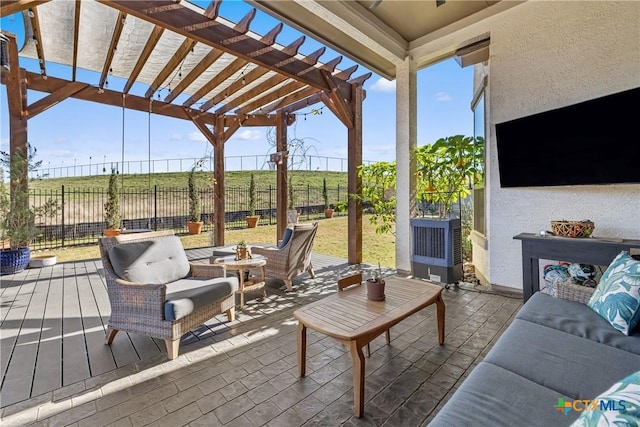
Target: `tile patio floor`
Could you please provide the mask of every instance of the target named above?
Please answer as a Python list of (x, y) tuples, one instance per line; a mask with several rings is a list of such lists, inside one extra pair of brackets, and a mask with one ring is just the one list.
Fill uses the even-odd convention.
[[(485, 354), (521, 306), (522, 299), (458, 289), (445, 290), (446, 318), (445, 346), (437, 345), (435, 306), (427, 307), (391, 329), (391, 345), (386, 345), (384, 335), (371, 342), (371, 357), (366, 359), (365, 412), (361, 419), (354, 418), (351, 360), (348, 350), (335, 341), (313, 331), (308, 330), (307, 377), (297, 377), (296, 323), (292, 314), (296, 308), (336, 291), (336, 279), (355, 269), (343, 260), (313, 254), (316, 279), (303, 275), (294, 280), (295, 293), (283, 293), (279, 288), (283, 282), (269, 281), (267, 299), (249, 295), (249, 303), (234, 322), (227, 323), (222, 316), (183, 338), (178, 359), (168, 361), (162, 341), (143, 342), (139, 336), (124, 334), (122, 349), (107, 347), (93, 335), (103, 338), (109, 309), (101, 294), (104, 286), (100, 261), (67, 263), (2, 278), (1, 296), (2, 322), (0, 328), (3, 380), (0, 395), (0, 419), (3, 426), (107, 426), (328, 426), (349, 425), (420, 426), (432, 418), (451, 393)], [(49, 319), (47, 299), (55, 297), (54, 279), (64, 289), (91, 288), (98, 313), (87, 319), (65, 300), (61, 314), (53, 311)], [(72, 358), (79, 368), (64, 365), (64, 348), (56, 359), (37, 362), (39, 354), (45, 354), (46, 346), (66, 347), (78, 340), (85, 342), (86, 354)], [(73, 320), (82, 324), (67, 334), (64, 327), (55, 335), (46, 326), (60, 321), (64, 325)], [(206, 262), (209, 249), (188, 250), (189, 257), (196, 262)], [(44, 283), (49, 284), (44, 302), (35, 296)], [(81, 380), (70, 382), (81, 368), (86, 363), (89, 367)], [(18, 386), (26, 381), (31, 385), (26, 396)], [(87, 297), (78, 297), (78, 307), (88, 307)], [(136, 354), (137, 360), (127, 361), (126, 353)], [(110, 366), (95, 353), (112, 359)], [(26, 374), (17, 375), (12, 369), (26, 369)], [(55, 377), (46, 392), (47, 377)], [(31, 364), (24, 362), (35, 351)], [(78, 279), (78, 271), (89, 280)], [(36, 320), (29, 317), (39, 313)]]

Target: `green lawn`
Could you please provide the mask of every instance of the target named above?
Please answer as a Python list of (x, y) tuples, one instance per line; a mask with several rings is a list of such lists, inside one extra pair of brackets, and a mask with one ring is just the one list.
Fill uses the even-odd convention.
[[(319, 253), (347, 259), (347, 244), (348, 240), (347, 225), (347, 216), (321, 220), (315, 240), (313, 251)], [(382, 235), (376, 234), (374, 228), (369, 221), (369, 216), (365, 215), (363, 219), (363, 262), (374, 264), (379, 263), (383, 266), (395, 268), (395, 235), (390, 233)], [(225, 242), (230, 245), (242, 240), (248, 242), (276, 244), (276, 225), (262, 226), (252, 229), (229, 230), (225, 232)], [(82, 246), (38, 252), (37, 254), (56, 254), (58, 262), (100, 258), (99, 251), (97, 245)], [(194, 248), (210, 246), (208, 233), (194, 236), (186, 235), (181, 237), (184, 248)]]

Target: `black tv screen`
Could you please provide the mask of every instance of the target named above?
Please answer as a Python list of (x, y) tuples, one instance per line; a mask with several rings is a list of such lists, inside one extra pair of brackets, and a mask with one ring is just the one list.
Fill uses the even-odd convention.
[(497, 124), (496, 129), (497, 151), (501, 187), (526, 187), (628, 183), (640, 183), (640, 87), (577, 104)]

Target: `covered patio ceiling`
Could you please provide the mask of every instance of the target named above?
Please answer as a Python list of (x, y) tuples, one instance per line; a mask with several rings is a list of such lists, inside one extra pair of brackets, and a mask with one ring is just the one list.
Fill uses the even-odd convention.
[(405, 0), (360, 0), (348, 1), (246, 0), (250, 3), (329, 46), (379, 74), (391, 80), (396, 78), (396, 66), (402, 63), (407, 56), (411, 56), (419, 69), (455, 55), (457, 51), (477, 42), (485, 36), (474, 25), (524, 2), (519, 0), (423, 0), (419, 1)]

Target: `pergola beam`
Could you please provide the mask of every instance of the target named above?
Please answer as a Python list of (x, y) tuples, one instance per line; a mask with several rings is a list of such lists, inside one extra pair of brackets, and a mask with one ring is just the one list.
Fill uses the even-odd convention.
[[(238, 31), (197, 12), (172, 1), (164, 0), (97, 0), (100, 2), (114, 8), (165, 28), (214, 48), (218, 48), (238, 57), (283, 74), (288, 77), (323, 90), (330, 90), (317, 67), (311, 70), (306, 62)], [(350, 99), (351, 91), (346, 87), (341, 89), (343, 97)]]
[(353, 127), (353, 113), (350, 107), (345, 100), (341, 97), (336, 83), (333, 76), (328, 72), (322, 69), (321, 73), (330, 88), (328, 95), (331, 101), (330, 104), (325, 98), (323, 101), (345, 125), (349, 129)]
[(261, 109), (263, 114), (267, 114), (277, 110), (286, 109), (287, 106), (296, 103), (300, 100), (305, 99), (309, 99), (309, 97), (321, 91), (317, 89), (312, 87), (308, 87), (294, 93), (284, 97), (274, 103), (270, 106)]
[(111, 40), (104, 63), (103, 68), (99, 82), (99, 86), (100, 88), (104, 87), (116, 51), (118, 42), (120, 38), (127, 14), (120, 12), (117, 18), (116, 24), (112, 34)]
[[(135, 82), (138, 76), (154, 49), (165, 29), (159, 26), (155, 26), (147, 41), (123, 89), (123, 93), (127, 94)], [(77, 1), (77, 5), (81, 4)]]
[(244, 114), (249, 113), (276, 100), (294, 92), (306, 86), (305, 84), (297, 81), (288, 83), (281, 87), (270, 92), (263, 96), (236, 110), (235, 111), (236, 114)]
[(77, 69), (77, 63), (79, 40), (80, 14), (81, 8), (81, 1), (76, 1), (74, 9), (74, 19), (73, 42), (73, 48), (72, 71), (72, 81), (76, 81)]
[(29, 106), (27, 112), (27, 118), (29, 119), (59, 103), (89, 86), (88, 84), (80, 82), (69, 82), (69, 83), (45, 97), (40, 99)]
[[(177, 85), (164, 99), (165, 102), (171, 102), (178, 96), (205, 71), (225, 53), (217, 49), (212, 49)], [(185, 104), (182, 106), (190, 106), (192, 104)]]
[(33, 36), (35, 40), (36, 44), (36, 50), (39, 62), (39, 66), (41, 71), (41, 74), (46, 75), (46, 65), (44, 52), (43, 47), (42, 38), (38, 16), (37, 7), (33, 7), (29, 9), (29, 13), (31, 24), (33, 31)]
[[(88, 86), (70, 95), (71, 98), (99, 103), (118, 107), (122, 107), (122, 93), (102, 88), (102, 94), (96, 87)], [(36, 73), (26, 72), (27, 89), (48, 93), (53, 93), (73, 82), (49, 76), (47, 78)], [(160, 101), (154, 101), (154, 114), (186, 120), (191, 120), (190, 116), (185, 112), (184, 107)], [(241, 126), (273, 126), (275, 122), (275, 115), (248, 115)], [(149, 112), (149, 99), (139, 96), (126, 94), (126, 107), (130, 109), (145, 112)], [(199, 117), (205, 123), (211, 125), (215, 123), (215, 114), (191, 109), (192, 114)], [(230, 123), (236, 118), (227, 116), (225, 120)], [(3, 84), (10, 85), (5, 81), (3, 72)]]
[(289, 79), (284, 75), (276, 74), (252, 88), (246, 92), (225, 104), (215, 111), (218, 114), (224, 114), (234, 107), (240, 105), (281, 83)]

